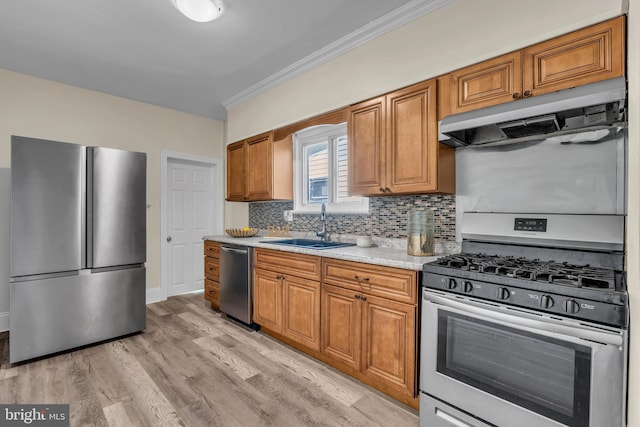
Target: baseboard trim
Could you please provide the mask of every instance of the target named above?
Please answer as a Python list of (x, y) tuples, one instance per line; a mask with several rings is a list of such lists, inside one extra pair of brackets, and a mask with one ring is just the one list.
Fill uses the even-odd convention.
[(161, 286), (156, 288), (146, 289), (146, 304), (149, 304), (166, 300), (167, 296)]
[(2, 312), (4, 313), (0, 313), (0, 332), (8, 331), (10, 327), (10, 312)]

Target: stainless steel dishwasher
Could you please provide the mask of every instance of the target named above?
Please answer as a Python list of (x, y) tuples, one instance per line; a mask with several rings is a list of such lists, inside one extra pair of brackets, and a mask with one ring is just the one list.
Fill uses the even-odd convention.
[(240, 321), (248, 325), (252, 325), (252, 298), (253, 276), (253, 248), (246, 246), (222, 243), (220, 247), (220, 310), (227, 315)]

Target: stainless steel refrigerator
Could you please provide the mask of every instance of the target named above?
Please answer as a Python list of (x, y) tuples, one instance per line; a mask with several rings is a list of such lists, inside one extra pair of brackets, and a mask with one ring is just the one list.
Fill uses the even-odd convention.
[(106, 148), (85, 146), (16, 136), (12, 136), (11, 149), (10, 363), (14, 363), (143, 330), (145, 326), (146, 197), (146, 154)]

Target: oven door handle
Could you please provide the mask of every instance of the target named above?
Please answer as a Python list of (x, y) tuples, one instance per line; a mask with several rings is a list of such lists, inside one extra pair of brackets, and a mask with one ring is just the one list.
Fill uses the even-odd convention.
[(624, 341), (621, 333), (610, 332), (589, 327), (585, 325), (559, 324), (549, 321), (536, 319), (525, 317), (529, 313), (505, 313), (498, 311), (502, 308), (498, 306), (491, 306), (487, 308), (478, 306), (479, 302), (466, 300), (462, 302), (448, 298), (425, 290), (423, 294), (423, 302), (431, 302), (454, 309), (461, 314), (473, 314), (505, 324), (521, 326), (533, 332), (544, 335), (557, 334), (609, 345), (622, 346)]

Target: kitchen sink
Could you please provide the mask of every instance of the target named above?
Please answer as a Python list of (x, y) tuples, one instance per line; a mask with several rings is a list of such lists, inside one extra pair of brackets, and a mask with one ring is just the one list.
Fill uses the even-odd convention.
[(266, 241), (263, 240), (262, 243), (268, 243), (272, 244), (292, 246), (304, 248), (315, 249), (326, 249), (346, 247), (355, 245), (353, 243), (335, 242), (310, 239), (297, 238), (293, 238), (293, 239)]

